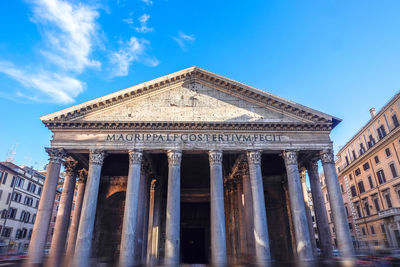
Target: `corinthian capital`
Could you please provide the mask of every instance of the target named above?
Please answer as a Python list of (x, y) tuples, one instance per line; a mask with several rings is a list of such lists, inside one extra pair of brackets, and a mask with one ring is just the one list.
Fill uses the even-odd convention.
[(180, 165), (182, 156), (182, 152), (177, 150), (170, 150), (167, 152), (168, 160), (169, 165)]
[(134, 150), (130, 150), (129, 153), (129, 161), (130, 165), (135, 164), (141, 164), (143, 158), (143, 154), (142, 151)]
[(75, 175), (73, 174), (77, 172), (76, 167), (78, 163), (76, 160), (71, 157), (68, 157), (64, 159), (64, 164), (66, 175)]
[(285, 161), (285, 164), (290, 165), (297, 165), (297, 151), (294, 151), (291, 150), (287, 151), (283, 151), (282, 154), (281, 154)]
[(49, 155), (50, 158), (49, 159), (50, 163), (55, 163), (60, 164), (63, 162), (63, 158), (67, 155), (66, 154), (63, 148), (45, 148), (45, 150)]
[(261, 155), (260, 151), (247, 151), (247, 156), (249, 165), (250, 164), (257, 164), (257, 165), (261, 164)]
[(328, 149), (320, 151), (321, 162), (324, 164), (326, 164), (330, 163), (334, 164), (334, 157), (333, 150), (331, 149)]
[(222, 151), (216, 150), (211, 150), (213, 151), (209, 151), (209, 161), (211, 165), (217, 164), (221, 164), (222, 162), (223, 155)]
[(78, 180), (80, 183), (85, 182), (86, 182), (87, 177), (88, 173), (89, 172), (85, 169), (82, 169), (78, 171)]
[(89, 163), (92, 164), (102, 165), (105, 157), (107, 153), (102, 150), (98, 150), (92, 149), (94, 150), (90, 150), (89, 159)]

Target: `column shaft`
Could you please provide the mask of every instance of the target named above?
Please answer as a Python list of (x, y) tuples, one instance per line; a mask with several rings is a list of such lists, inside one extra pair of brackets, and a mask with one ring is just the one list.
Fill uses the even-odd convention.
[(227, 265), (226, 242), (225, 222), (224, 205), (223, 179), (222, 172), (222, 151), (209, 151), (210, 173), (210, 191), (211, 223), (211, 243), (212, 265), (217, 266), (223, 266)]
[(91, 266), (90, 258), (91, 254), (91, 250), (93, 231), (95, 219), (99, 187), (102, 166), (105, 155), (104, 151), (92, 150), (89, 156), (89, 168), (88, 175), (82, 207), (75, 249), (73, 261), (73, 267), (84, 267)]
[(41, 196), (36, 219), (31, 240), (29, 245), (28, 256), (23, 266), (40, 266), (43, 262), (43, 256), (47, 234), (52, 214), (58, 180), (61, 166), (62, 159), (65, 155), (64, 149), (49, 148), (45, 148), (50, 157), (49, 163), (47, 169), (45, 181)]
[(259, 151), (249, 151), (247, 154), (249, 166), (249, 171), (251, 187), (253, 202), (254, 226), (254, 236), (256, 252), (256, 263), (259, 265), (264, 265), (271, 261), (270, 248), (267, 222), (265, 202), (264, 197), (264, 193), (261, 169), (261, 155)]
[(318, 235), (322, 252), (325, 258), (330, 258), (332, 255), (331, 235), (330, 231), (327, 214), (320, 182), (318, 172), (318, 164), (316, 160), (310, 162), (307, 168), (310, 184), (316, 221), (318, 231)]
[(247, 254), (246, 258), (248, 263), (254, 262), (254, 250), (255, 246), (254, 233), (254, 224), (253, 205), (253, 201), (251, 189), (250, 177), (248, 173), (248, 169), (246, 166), (247, 170), (242, 177), (243, 184), (244, 204), (244, 220), (246, 232), (246, 238)]
[(180, 233), (180, 171), (181, 167), (180, 166), (182, 154), (180, 151), (168, 151), (168, 160), (169, 164), (168, 183), (167, 201), (166, 222), (166, 228), (165, 251), (165, 257), (164, 264), (168, 266), (179, 266)]
[(304, 203), (304, 199), (301, 186), (299, 172), (297, 164), (297, 152), (293, 151), (284, 151), (283, 155), (285, 162), (287, 172), (288, 186), (290, 202), (291, 213), (295, 232), (296, 246), (297, 256), (300, 261), (308, 261), (313, 260), (313, 256), (307, 219)]
[(65, 173), (66, 173), (63, 186), (56, 222), (54, 230), (54, 234), (52, 239), (49, 258), (47, 265), (51, 267), (60, 265), (65, 251), (65, 246), (68, 230), (75, 186), (76, 178), (76, 168), (77, 162), (71, 158), (67, 158), (65, 162)]
[[(75, 201), (75, 206), (73, 216), (70, 227), (69, 228), (69, 234), (67, 244), (66, 254), (65, 261), (66, 263), (71, 262), (72, 258), (73, 258), (78, 230), (83, 200), (84, 193), (85, 189), (87, 174), (87, 170), (83, 169), (79, 171), (79, 177), (77, 189), (77, 195)], [(67, 267), (70, 264), (66, 264)]]
[(138, 236), (137, 233), (138, 229), (137, 228), (138, 203), (139, 201), (139, 188), (141, 176), (141, 165), (143, 153), (139, 151), (129, 151), (129, 168), (124, 214), (120, 249), (119, 266), (122, 267), (126, 267), (133, 266), (140, 263), (135, 261), (135, 253), (138, 248), (135, 243)]
[(333, 218), (338, 247), (344, 260), (350, 264), (353, 262), (354, 250), (346, 213), (339, 184), (335, 166), (334, 161), (333, 150), (325, 150), (321, 152), (321, 159), (326, 181), (329, 200)]
[(300, 175), (301, 179), (301, 183), (303, 194), (304, 202), (306, 213), (309, 231), (310, 236), (310, 240), (314, 257), (316, 256), (316, 245), (315, 234), (312, 219), (311, 211), (309, 203), (308, 191), (306, 183), (306, 177), (305, 170), (301, 171)]

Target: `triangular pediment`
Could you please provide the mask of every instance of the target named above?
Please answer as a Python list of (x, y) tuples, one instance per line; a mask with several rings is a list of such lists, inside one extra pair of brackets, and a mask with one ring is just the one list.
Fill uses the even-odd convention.
[(333, 128), (340, 120), (331, 116), (240, 83), (195, 67), (187, 69), (101, 97), (42, 117), (41, 120), (46, 123), (51, 122), (112, 122), (216, 122), (257, 123), (324, 124), (330, 124)]

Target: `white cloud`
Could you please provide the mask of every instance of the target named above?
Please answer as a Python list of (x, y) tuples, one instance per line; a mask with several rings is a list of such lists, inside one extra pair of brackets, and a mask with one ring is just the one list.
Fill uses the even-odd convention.
[(47, 42), (47, 50), (41, 50), (42, 54), (62, 69), (75, 71), (81, 73), (87, 67), (98, 67), (102, 64), (98, 61), (89, 58), (93, 48), (94, 42), (97, 37), (96, 26), (96, 20), (100, 14), (92, 7), (82, 4), (74, 4), (68, 1), (54, 0), (35, 0), (33, 9), (34, 13), (33, 21), (43, 27), (43, 29)]
[(122, 21), (127, 24), (131, 26), (132, 25), (134, 24), (134, 19), (132, 18), (126, 18), (128, 19), (123, 19)]
[(143, 2), (147, 5), (152, 5), (153, 3), (153, 1), (151, 0), (142, 0), (142, 2)]
[(33, 73), (15, 68), (10, 62), (0, 61), (0, 72), (5, 74), (12, 78), (21, 84), (26, 88), (31, 91), (29, 94), (19, 91), (15, 93), (19, 97), (27, 98), (34, 101), (41, 102), (50, 102), (64, 104), (72, 103), (77, 96), (83, 91), (86, 84), (72, 77), (65, 75), (44, 71), (40, 71), (36, 73)]
[(110, 54), (110, 63), (113, 65), (111, 71), (111, 77), (127, 76), (129, 73), (129, 69), (134, 61), (143, 63), (149, 66), (155, 66), (159, 65), (159, 61), (153, 57), (148, 57), (145, 52), (146, 47), (150, 44), (148, 41), (143, 39), (139, 39), (135, 37), (131, 37), (127, 42), (121, 42), (119, 50)]
[(153, 28), (151, 28), (147, 27), (147, 23), (150, 17), (150, 15), (146, 14), (144, 14), (138, 19), (140, 23), (140, 27), (137, 27), (135, 28), (137, 32), (144, 33), (150, 32), (153, 31)]
[(188, 35), (180, 31), (179, 31), (177, 36), (172, 37), (172, 39), (176, 41), (176, 43), (182, 48), (180, 49), (186, 50), (186, 46), (188, 43), (192, 43), (196, 40), (194, 35)]

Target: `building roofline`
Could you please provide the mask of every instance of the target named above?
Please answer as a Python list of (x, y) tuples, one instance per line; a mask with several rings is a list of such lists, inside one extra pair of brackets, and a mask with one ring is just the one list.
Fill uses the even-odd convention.
[(386, 111), (387, 108), (399, 98), (400, 98), (400, 91), (394, 95), (390, 100), (385, 103), (385, 104), (373, 118), (369, 118), (371, 119), (363, 125), (361, 129), (356, 132), (350, 139), (350, 140), (346, 142), (342, 148), (336, 153), (337, 156), (343, 152), (345, 148), (357, 138), (357, 136), (369, 127), (370, 127), (373, 122)]

